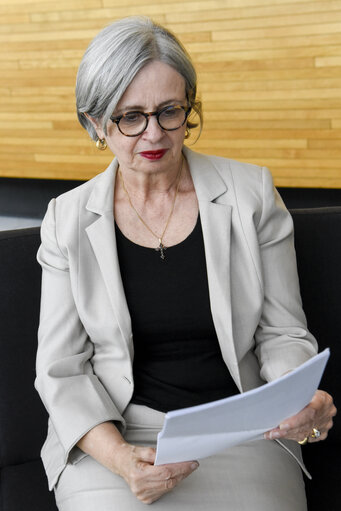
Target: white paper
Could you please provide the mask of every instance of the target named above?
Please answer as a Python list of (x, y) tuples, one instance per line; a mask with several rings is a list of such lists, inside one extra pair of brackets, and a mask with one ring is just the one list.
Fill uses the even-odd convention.
[(157, 449), (155, 465), (200, 459), (214, 454), (222, 450), (244, 442), (262, 437), (265, 432), (276, 427), (285, 419), (294, 415), (304, 408), (311, 400), (317, 389), (330, 354), (328, 348), (291, 372), (274, 381), (244, 393), (220, 400), (193, 407), (172, 411), (166, 414), (162, 431), (158, 435)]

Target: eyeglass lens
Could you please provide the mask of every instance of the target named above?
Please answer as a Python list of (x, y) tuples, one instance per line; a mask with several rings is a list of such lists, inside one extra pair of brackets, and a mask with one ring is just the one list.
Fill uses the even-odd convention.
[[(160, 111), (157, 116), (158, 122), (162, 129), (169, 130), (174, 130), (180, 128), (186, 120), (186, 112), (181, 106), (171, 106)], [(144, 131), (148, 123), (148, 116), (147, 118), (140, 112), (128, 112), (119, 120), (119, 128), (122, 133), (129, 136), (138, 135)]]

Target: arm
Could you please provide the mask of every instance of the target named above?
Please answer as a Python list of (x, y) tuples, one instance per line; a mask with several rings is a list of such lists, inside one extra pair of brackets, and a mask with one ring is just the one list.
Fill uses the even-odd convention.
[(55, 219), (57, 203), (52, 199), (42, 225), (41, 232), (42, 243), (38, 252), (38, 260), (42, 267), (42, 283), (41, 306), (36, 369), (37, 373), (35, 385), (48, 412), (64, 452), (64, 463), (66, 463), (71, 450), (85, 433), (98, 424), (110, 420), (123, 422), (123, 418), (93, 371), (91, 363), (94, 348), (79, 318), (75, 302), (71, 281), (69, 263), (65, 248), (63, 250), (57, 236)]
[(262, 378), (266, 381), (270, 381), (297, 367), (317, 353), (317, 342), (308, 330), (305, 316), (302, 307), (299, 284), (294, 243), (293, 221), (278, 193), (274, 188), (270, 172), (265, 167), (262, 171), (262, 211), (257, 230), (263, 286), (263, 305), (261, 317), (255, 334), (256, 346), (256, 354), (259, 360)]
[(137, 447), (126, 442), (112, 422), (107, 422), (99, 425), (91, 430), (78, 442), (78, 446), (85, 452), (91, 456), (111, 471), (125, 479), (134, 495), (143, 503), (150, 504), (158, 499), (163, 495), (171, 490), (185, 478), (193, 472), (200, 465), (195, 461), (169, 464), (158, 466), (154, 466), (156, 452), (154, 448), (148, 447)]
[[(317, 350), (317, 343), (307, 329), (301, 301), (297, 272), (294, 245), (292, 220), (276, 191), (274, 195), (271, 176), (267, 170), (263, 168), (263, 211), (258, 227), (258, 232), (263, 270), (264, 286), (264, 306), (261, 320), (256, 333), (257, 346), (256, 350), (261, 364), (263, 377), (271, 379), (291, 370), (315, 354)], [(297, 415), (286, 420), (278, 427), (266, 434), (266, 438), (285, 438), (300, 441), (309, 436), (309, 442), (319, 441), (326, 438), (329, 430), (332, 426), (336, 410), (331, 396), (322, 390), (318, 390), (309, 405)], [(319, 438), (310, 437), (313, 426), (322, 432)]]

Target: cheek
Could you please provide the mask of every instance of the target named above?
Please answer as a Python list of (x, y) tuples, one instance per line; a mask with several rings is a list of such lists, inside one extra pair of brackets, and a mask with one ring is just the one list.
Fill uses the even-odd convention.
[(133, 159), (135, 151), (136, 142), (125, 136), (124, 139), (116, 140), (111, 140), (109, 146), (112, 151), (119, 159), (127, 161)]
[(111, 126), (108, 126), (107, 133), (107, 138), (106, 136), (107, 143), (110, 149), (116, 156), (120, 155), (124, 157), (124, 155), (129, 153), (129, 149), (132, 144), (128, 137), (124, 137), (124, 136), (120, 134), (115, 126), (111, 124)]
[(177, 130), (175, 137), (174, 135), (173, 142), (174, 146), (182, 146), (184, 142), (185, 138), (185, 135), (186, 127), (182, 127), (178, 132)]

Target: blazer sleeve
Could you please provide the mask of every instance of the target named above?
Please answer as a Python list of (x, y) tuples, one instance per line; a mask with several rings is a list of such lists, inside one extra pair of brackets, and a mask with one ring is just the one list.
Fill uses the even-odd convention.
[(64, 462), (66, 462), (70, 452), (82, 436), (95, 426), (106, 421), (124, 421), (121, 415), (110, 397), (93, 371), (91, 363), (94, 347), (81, 322), (76, 308), (70, 276), (70, 272), (67, 254), (63, 253), (58, 243), (56, 232), (55, 213), (56, 201), (54, 198), (50, 203), (41, 228), (41, 244), (37, 256), (38, 261), (42, 267), (42, 281), (40, 323), (38, 334), (38, 343), (35, 385), (48, 412), (54, 428), (64, 452)]
[(308, 330), (305, 315), (303, 311), (300, 293), (294, 242), (293, 221), (276, 189), (274, 188), (271, 174), (268, 169), (262, 168), (262, 210), (257, 230), (262, 273), (261, 280), (263, 284), (263, 306), (261, 318), (255, 335), (256, 345), (256, 353), (258, 357), (261, 369), (261, 375), (266, 381), (270, 381), (295, 368), (313, 356), (317, 353), (317, 344), (315, 339)]

